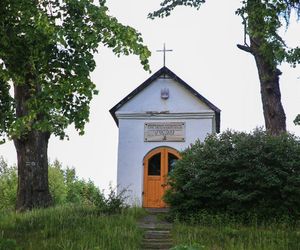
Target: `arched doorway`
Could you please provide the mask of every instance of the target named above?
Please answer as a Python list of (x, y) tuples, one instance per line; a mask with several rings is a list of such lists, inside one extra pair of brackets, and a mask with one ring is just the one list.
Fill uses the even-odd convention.
[(145, 156), (144, 161), (144, 182), (143, 203), (143, 207), (156, 208), (162, 208), (167, 206), (162, 199), (163, 194), (167, 188), (167, 183), (166, 185), (168, 173), (171, 171), (175, 161), (180, 158), (178, 151), (174, 149), (166, 147), (161, 147), (155, 149), (151, 151)]

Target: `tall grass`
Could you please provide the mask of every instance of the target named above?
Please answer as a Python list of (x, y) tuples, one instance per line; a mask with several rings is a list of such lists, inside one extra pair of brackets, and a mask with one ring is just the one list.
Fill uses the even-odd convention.
[(137, 218), (143, 215), (144, 211), (138, 208), (133, 208), (125, 210), (120, 214), (112, 215), (104, 215), (95, 208), (91, 207), (85, 207), (65, 206), (52, 208), (36, 210), (21, 214), (17, 214), (12, 212), (0, 213), (0, 250), (20, 249), (37, 250), (46, 250), (65, 249), (72, 250), (83, 249), (106, 250), (110, 249), (114, 250), (125, 249), (138, 249), (142, 238), (142, 234), (136, 225)]
[(298, 224), (287, 219), (283, 219), (279, 221), (275, 221), (263, 223), (258, 223), (255, 219), (245, 224), (226, 216), (213, 216), (206, 213), (202, 221), (197, 218), (197, 223), (184, 223), (177, 221), (174, 224), (172, 233), (173, 233), (174, 244), (179, 245), (173, 249), (185, 249), (234, 250), (284, 250), (295, 250), (300, 249), (300, 228)]

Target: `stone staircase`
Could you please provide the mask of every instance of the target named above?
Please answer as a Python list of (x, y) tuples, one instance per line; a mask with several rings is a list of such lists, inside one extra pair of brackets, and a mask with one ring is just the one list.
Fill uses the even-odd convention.
[(142, 228), (144, 232), (144, 236), (141, 247), (142, 250), (151, 250), (158, 249), (162, 250), (169, 249), (173, 246), (171, 232), (172, 224), (164, 221), (158, 218), (160, 214), (164, 213), (168, 210), (156, 209), (145, 209), (148, 211), (148, 215), (141, 219), (138, 224), (140, 228)]

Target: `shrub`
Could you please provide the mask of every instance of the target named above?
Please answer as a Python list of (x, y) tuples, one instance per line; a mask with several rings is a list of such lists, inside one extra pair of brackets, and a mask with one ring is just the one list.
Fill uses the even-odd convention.
[[(68, 203), (86, 205), (105, 206), (105, 199), (103, 194), (95, 184), (91, 181), (80, 180), (76, 175), (76, 172), (74, 168), (69, 168), (63, 169), (62, 164), (56, 160), (54, 162), (49, 164), (49, 172), (48, 176), (50, 192), (54, 202), (54, 205), (60, 205)], [(13, 209), (16, 203), (17, 187), (17, 166), (9, 166), (1, 156), (0, 158), (0, 209)]]
[(67, 189), (66, 202), (69, 203), (81, 204), (90, 205), (103, 206), (104, 202), (104, 196), (103, 194), (98, 187), (96, 187), (94, 183), (91, 180), (87, 181), (81, 179), (81, 181), (76, 175), (76, 173), (74, 168), (68, 168), (63, 172), (64, 176), (66, 188)]
[(65, 183), (64, 176), (64, 171), (61, 164), (58, 160), (54, 160), (53, 164), (49, 164), (48, 175), (49, 187), (52, 198), (55, 205), (64, 204), (66, 201), (67, 191), (67, 187)]
[(287, 133), (275, 136), (258, 129), (249, 134), (245, 133), (228, 131), (221, 134), (208, 136), (204, 142), (197, 141), (182, 153), (182, 160), (178, 161), (169, 178), (170, 187), (165, 196), (165, 201), (171, 205), (171, 210), (183, 217), (192, 214), (196, 214), (203, 209), (215, 213), (227, 213), (235, 215), (245, 215), (253, 214), (266, 219), (276, 216), (299, 216), (300, 212), (300, 143), (299, 138)]
[(55, 206), (56, 205), (68, 203), (86, 205), (104, 206), (104, 195), (96, 185), (90, 180), (86, 181), (82, 179), (79, 179), (74, 168), (69, 168), (63, 169), (62, 165), (59, 161), (55, 160), (52, 164), (49, 164), (49, 183), (50, 191), (54, 201)]
[[(96, 206), (100, 213), (107, 213), (111, 214), (120, 213), (128, 206), (125, 203), (127, 190), (123, 190), (119, 193), (117, 193), (115, 188), (109, 185), (109, 192), (107, 197), (105, 197), (102, 191), (90, 180), (86, 181), (82, 179), (79, 179), (74, 168), (69, 168), (63, 169), (61, 164), (57, 159), (54, 162), (49, 164), (49, 173), (48, 177), (49, 181), (49, 189), (55, 205), (72, 204), (81, 205)], [(0, 157), (0, 209), (13, 209), (16, 203), (17, 185), (17, 167), (15, 166), (9, 167), (8, 165), (2, 157)]]
[(17, 186), (17, 173), (16, 166), (9, 166), (6, 162), (3, 157), (0, 157), (0, 210), (3, 209), (10, 209), (14, 208), (16, 200)]
[(104, 201), (104, 207), (103, 211), (110, 214), (119, 213), (123, 212), (121, 211), (128, 208), (129, 207), (126, 203), (126, 199), (128, 198), (126, 195), (126, 194), (128, 190), (127, 189), (123, 189), (118, 193), (116, 190), (116, 188), (113, 188), (110, 184), (109, 188), (109, 192), (108, 196)]

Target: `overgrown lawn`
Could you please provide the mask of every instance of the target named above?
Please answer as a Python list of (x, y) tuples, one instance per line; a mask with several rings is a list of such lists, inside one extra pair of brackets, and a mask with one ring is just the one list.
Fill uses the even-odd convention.
[(146, 212), (139, 208), (134, 208), (126, 209), (123, 213), (114, 215), (105, 215), (95, 208), (91, 207), (77, 206), (64, 206), (52, 208), (35, 210), (34, 211), (18, 214), (11, 212), (0, 212), (0, 250), (21, 249), (43, 250), (64, 249), (72, 250), (73, 249), (95, 249), (102, 250), (113, 249), (117, 250), (122, 249), (138, 249), (142, 238), (142, 232), (136, 227), (136, 220)]
[[(300, 249), (300, 229), (299, 225), (292, 224), (288, 221), (272, 222), (258, 225), (257, 223), (250, 223), (247, 225), (232, 221), (223, 221), (218, 218), (210, 218), (206, 217), (205, 221), (193, 225), (179, 222), (175, 222), (172, 230), (175, 245), (174, 250), (193, 250), (203, 249), (212, 250), (295, 250)], [(211, 219), (210, 223), (207, 223), (209, 219)]]

